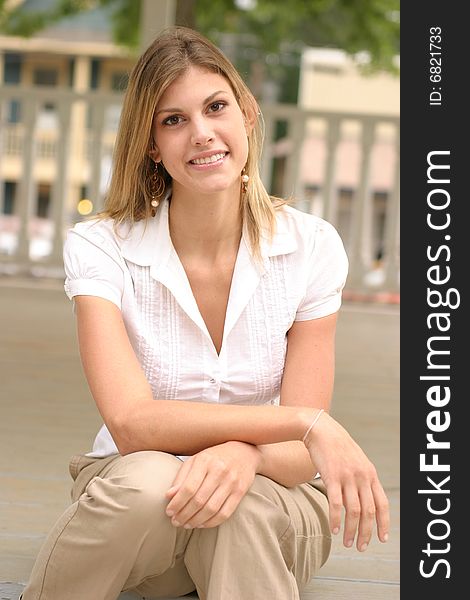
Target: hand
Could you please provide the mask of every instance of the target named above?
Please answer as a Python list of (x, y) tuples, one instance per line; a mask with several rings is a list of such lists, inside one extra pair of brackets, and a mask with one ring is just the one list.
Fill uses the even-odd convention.
[(343, 427), (327, 413), (323, 413), (304, 441), (312, 460), (319, 472), (326, 486), (330, 510), (329, 518), (331, 531), (336, 534), (340, 531), (342, 506), (346, 509), (343, 542), (346, 547), (352, 546), (357, 533), (356, 545), (358, 550), (364, 551), (370, 542), (375, 520), (377, 525), (377, 533), (380, 541), (386, 542), (388, 538), (389, 524), (389, 508), (388, 501), (374, 466), (362, 450)]
[(170, 501), (165, 512), (172, 518), (173, 525), (188, 528), (216, 527), (229, 518), (253, 483), (260, 462), (260, 453), (257, 447), (243, 442), (233, 441), (208, 448), (187, 459), (183, 464), (167, 494)]

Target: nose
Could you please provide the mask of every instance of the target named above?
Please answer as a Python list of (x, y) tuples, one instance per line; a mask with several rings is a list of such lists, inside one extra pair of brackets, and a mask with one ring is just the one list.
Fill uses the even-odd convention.
[(191, 141), (193, 145), (198, 146), (205, 146), (209, 144), (214, 139), (214, 135), (207, 121), (201, 118), (193, 121), (193, 127), (191, 137)]

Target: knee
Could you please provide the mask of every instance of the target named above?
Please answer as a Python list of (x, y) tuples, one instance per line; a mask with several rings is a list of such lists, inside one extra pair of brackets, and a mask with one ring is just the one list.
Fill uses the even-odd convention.
[(95, 508), (107, 513), (117, 515), (118, 519), (133, 522), (136, 526), (141, 523), (149, 524), (156, 523), (165, 516), (165, 511), (168, 501), (166, 497), (166, 492), (171, 486), (181, 465), (181, 461), (175, 457), (161, 452), (146, 451), (127, 455), (115, 464), (106, 475), (92, 479), (87, 486), (85, 491), (87, 500), (93, 504)]

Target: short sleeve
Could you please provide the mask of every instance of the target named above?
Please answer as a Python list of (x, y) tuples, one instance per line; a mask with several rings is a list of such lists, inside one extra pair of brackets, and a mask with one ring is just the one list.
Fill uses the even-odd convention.
[(307, 284), (306, 293), (299, 306), (296, 314), (295, 321), (301, 321), (319, 318), (332, 314), (340, 308), (342, 293), (348, 273), (348, 260), (343, 243), (336, 229), (328, 222), (320, 220), (316, 230), (313, 245), (313, 251), (310, 257), (307, 270)]
[(97, 296), (111, 301), (121, 309), (124, 281), (123, 269), (110, 255), (101, 248), (73, 230), (69, 230), (65, 241), (63, 255), (66, 278), (64, 288), (69, 300), (78, 295)]

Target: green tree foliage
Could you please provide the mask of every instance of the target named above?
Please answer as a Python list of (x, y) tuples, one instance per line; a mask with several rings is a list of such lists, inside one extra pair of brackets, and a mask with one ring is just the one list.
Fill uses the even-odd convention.
[[(352, 56), (367, 55), (368, 59), (360, 62), (362, 70), (372, 72), (379, 70), (397, 73), (395, 58), (399, 52), (399, 0), (279, 0), (176, 0), (176, 23), (198, 29), (220, 46), (244, 76), (256, 97), (265, 98), (267, 86), (271, 86), (271, 96), (282, 102), (296, 103), (302, 49), (306, 46), (340, 48)], [(22, 3), (0, 0), (0, 31), (11, 35), (30, 36), (50, 25), (90, 10), (102, 9), (109, 15), (114, 42), (135, 53), (139, 52), (139, 39), (141, 0), (29, 0), (25, 9)], [(158, 0), (154, 0), (155, 9), (158, 10)]]
[[(287, 0), (276, 2), (269, 0), (255, 0), (251, 2), (236, 2), (225, 0), (215, 3), (211, 0), (197, 0), (196, 24), (199, 29), (207, 33), (224, 32), (242, 33), (258, 40), (260, 52), (274, 54), (282, 52), (283, 48), (298, 48), (304, 45), (316, 47), (329, 47), (340, 48), (353, 55), (366, 51), (370, 57), (369, 68), (396, 71), (394, 59), (399, 52), (399, 0)], [(242, 5), (254, 6), (252, 9), (241, 9)]]
[[(287, 0), (276, 2), (268, 0), (178, 0), (176, 19), (178, 23), (194, 27), (214, 39), (224, 33), (241, 35), (241, 39), (250, 43), (253, 57), (256, 53), (272, 55), (272, 63), (276, 62), (275, 56), (298, 50), (304, 45), (340, 48), (353, 55), (365, 51), (370, 55), (370, 69), (396, 70), (393, 60), (399, 51), (399, 0)], [(109, 10), (112, 19), (113, 35), (116, 42), (134, 49), (138, 47), (138, 37), (140, 13), (140, 0), (45, 0), (35, 3), (44, 6), (42, 10), (25, 11), (20, 4), (8, 0), (0, 0), (0, 31), (7, 34), (29, 36), (62, 19), (101, 6)]]
[(11, 0), (0, 0), (0, 32), (9, 35), (15, 35), (25, 37), (29, 37), (39, 32), (45, 28), (60, 21), (100, 7), (108, 11), (110, 16), (113, 38), (116, 43), (133, 49), (137, 48), (139, 41), (140, 0), (43, 0), (25, 8), (22, 2), (11, 2)]

